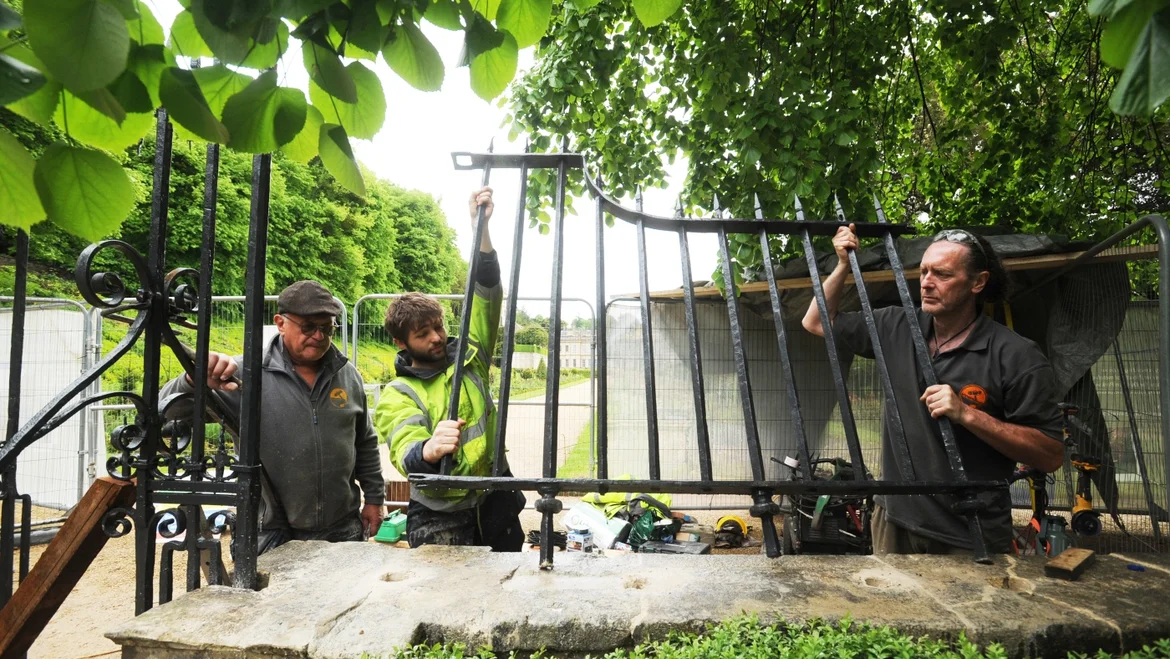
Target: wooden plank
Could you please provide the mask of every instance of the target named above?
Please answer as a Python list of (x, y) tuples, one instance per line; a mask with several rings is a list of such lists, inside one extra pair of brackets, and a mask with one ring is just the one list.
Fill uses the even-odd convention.
[(132, 505), (135, 497), (135, 484), (104, 477), (96, 480), (83, 497), (0, 614), (0, 658), (23, 656), (55, 613), (108, 540), (101, 524), (103, 516), (113, 508)]
[(1077, 579), (1087, 568), (1095, 562), (1095, 551), (1081, 548), (1068, 548), (1056, 557), (1049, 560), (1045, 566), (1045, 576), (1072, 581)]
[[(1003, 260), (1005, 268), (1009, 271), (1019, 271), (1054, 268), (1059, 267), (1081, 256), (1085, 252), (1066, 253), (1007, 258)], [(1148, 259), (1157, 257), (1157, 245), (1142, 245), (1107, 249), (1091, 259), (1090, 263), (1104, 263)], [(780, 279), (776, 281), (778, 290), (811, 288), (811, 279), (807, 277)], [(893, 270), (876, 270), (865, 273), (865, 282), (870, 283), (889, 282), (894, 280)], [(684, 291), (680, 288), (663, 291), (651, 292), (649, 297), (659, 299), (681, 299)], [(749, 282), (740, 287), (741, 293), (762, 293), (768, 290), (767, 282)], [(720, 297), (721, 293), (717, 287), (708, 286), (695, 288), (695, 297)], [(919, 279), (919, 268), (906, 269), (906, 279), (911, 280)], [(846, 285), (853, 285), (855, 279), (849, 274), (846, 278)], [(619, 297), (636, 297), (635, 293)]]

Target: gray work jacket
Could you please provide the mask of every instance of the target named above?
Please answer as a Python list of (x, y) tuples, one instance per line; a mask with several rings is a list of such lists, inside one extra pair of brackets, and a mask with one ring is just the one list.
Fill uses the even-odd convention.
[[(311, 531), (326, 529), (347, 516), (357, 515), (363, 492), (365, 504), (382, 505), (385, 494), (377, 436), (368, 414), (363, 382), (355, 367), (334, 346), (323, 359), (321, 370), (312, 389), (296, 372), (278, 334), (268, 345), (263, 359), (260, 448), (260, 461), (265, 474), (260, 512), (260, 528), (288, 528)], [(166, 384), (159, 397), (194, 391), (183, 375)], [(190, 402), (173, 404), (166, 414), (171, 418), (191, 418)], [(226, 402), (240, 409), (241, 390), (220, 392)], [(242, 355), (234, 358), (242, 374)]]

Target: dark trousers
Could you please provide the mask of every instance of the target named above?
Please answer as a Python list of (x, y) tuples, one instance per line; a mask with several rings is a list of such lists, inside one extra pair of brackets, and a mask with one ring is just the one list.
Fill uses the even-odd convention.
[(436, 512), (412, 499), (407, 507), (407, 539), (412, 549), (423, 545), (488, 546), (495, 552), (519, 552), (525, 540), (518, 513), (524, 508), (525, 498), (521, 492), (493, 491), (477, 507), (453, 512)]
[(965, 551), (959, 548), (935, 539), (916, 534), (895, 524), (889, 520), (885, 510), (882, 506), (876, 506), (869, 521), (874, 554), (950, 554)]

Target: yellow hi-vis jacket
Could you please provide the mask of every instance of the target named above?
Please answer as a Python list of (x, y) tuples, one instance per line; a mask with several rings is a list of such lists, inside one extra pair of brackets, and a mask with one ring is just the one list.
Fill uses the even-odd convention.
[[(405, 351), (400, 351), (395, 364), (397, 377), (383, 389), (374, 413), (374, 425), (379, 435), (388, 441), (390, 460), (403, 476), (413, 473), (438, 473), (438, 465), (430, 465), (421, 459), (421, 447), (432, 435), (438, 423), (447, 418), (459, 341), (453, 337), (448, 340), (449, 367), (442, 371), (419, 372), (411, 367), (411, 359)], [(454, 454), (453, 476), (490, 476), (492, 472), (496, 435), (496, 407), (489, 391), (489, 369), (498, 332), (502, 303), (502, 286), (498, 285), (489, 288), (476, 284), (469, 331), (469, 339), (459, 403), (459, 418), (465, 420), (459, 448)], [(452, 511), (475, 507), (487, 492), (471, 490), (421, 490), (411, 485), (410, 497), (435, 511)]]

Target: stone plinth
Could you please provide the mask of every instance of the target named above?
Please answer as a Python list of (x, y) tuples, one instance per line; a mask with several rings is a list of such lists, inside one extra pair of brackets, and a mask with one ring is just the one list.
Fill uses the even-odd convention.
[(424, 642), (460, 642), (501, 651), (546, 649), (555, 654), (600, 653), (678, 630), (699, 631), (707, 624), (748, 612), (765, 621), (852, 618), (942, 638), (956, 638), (961, 631), (978, 644), (1001, 642), (1013, 656), (1065, 656), (1068, 651), (1128, 650), (1170, 635), (1170, 556), (1101, 556), (1076, 583), (1044, 577), (1044, 558), (998, 557), (994, 566), (980, 566), (961, 556), (828, 557), (696, 556), (624, 554), (558, 554), (554, 571), (539, 571), (537, 554), (494, 554), (474, 548), (430, 547), (412, 551), (364, 543), (292, 542), (260, 558), (260, 568), (269, 574), (268, 587), (256, 592), (209, 586), (156, 608), (109, 633), (128, 657), (350, 657), (389, 655), (394, 648)]

